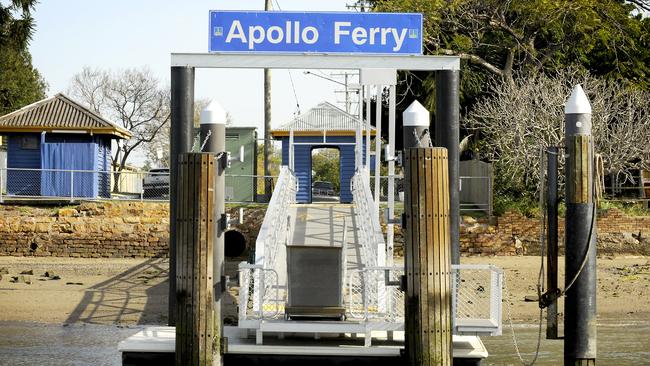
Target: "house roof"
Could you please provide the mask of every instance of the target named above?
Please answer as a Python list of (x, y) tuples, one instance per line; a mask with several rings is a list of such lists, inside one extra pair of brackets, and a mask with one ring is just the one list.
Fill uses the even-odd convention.
[(128, 139), (133, 135), (127, 130), (111, 122), (63, 94), (59, 93), (53, 96), (34, 103), (0, 117), (0, 133), (15, 132), (44, 132), (83, 131), (93, 134), (111, 135), (117, 138)]
[[(290, 131), (293, 130), (295, 135), (310, 136), (321, 136), (325, 130), (328, 136), (342, 136), (354, 135), (358, 127), (365, 132), (365, 122), (360, 122), (357, 116), (352, 115), (344, 111), (328, 102), (321, 102), (317, 106), (298, 116), (270, 132), (273, 137), (288, 136)], [(375, 135), (375, 129), (371, 125), (371, 134)]]

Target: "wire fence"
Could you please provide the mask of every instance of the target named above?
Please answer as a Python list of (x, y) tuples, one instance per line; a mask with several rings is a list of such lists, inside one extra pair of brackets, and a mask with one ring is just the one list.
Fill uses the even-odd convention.
[[(0, 168), (0, 202), (7, 200), (67, 200), (71, 201), (86, 200), (169, 200), (170, 191), (168, 170), (137, 171), (124, 170), (120, 171), (105, 171), (50, 169), (6, 168)], [(258, 203), (269, 202), (264, 196), (265, 186), (269, 186), (272, 193), (277, 181), (277, 176), (234, 174), (225, 174), (225, 198), (228, 203)], [(481, 211), (488, 215), (492, 214), (492, 204), (491, 195), (485, 193), (483, 202), (461, 202), (461, 212)], [(461, 177), (461, 190), (477, 190), (477, 186), (491, 187), (490, 177)], [(399, 212), (403, 201), (404, 181), (403, 176), (395, 176), (395, 192), (396, 212)], [(380, 200), (384, 205), (388, 200), (388, 176), (380, 176)], [(374, 197), (374, 176), (370, 176), (370, 187)]]
[[(493, 183), (491, 176), (460, 176), (460, 209), (461, 213), (471, 213), (476, 212), (484, 214), (492, 217), (493, 209), (492, 191)], [(395, 186), (394, 199), (396, 203), (396, 214), (402, 213), (402, 203), (404, 200), (404, 176), (395, 176)], [(380, 202), (385, 204), (388, 200), (388, 176), (380, 176)], [(373, 196), (375, 195), (375, 185), (374, 183), (375, 177), (370, 175), (370, 185)]]
[[(170, 196), (170, 176), (168, 170), (136, 171), (107, 171), (52, 169), (0, 168), (0, 202), (27, 200), (67, 200), (71, 202), (82, 200), (137, 200), (168, 201)], [(236, 203), (252, 203), (257, 201), (264, 188), (266, 182), (273, 190), (278, 176), (244, 175), (226, 174), (225, 179), (226, 201)]]

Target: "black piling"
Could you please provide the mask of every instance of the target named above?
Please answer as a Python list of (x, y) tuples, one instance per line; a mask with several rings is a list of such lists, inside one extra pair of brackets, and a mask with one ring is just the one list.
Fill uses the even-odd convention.
[(459, 240), (460, 218), (460, 212), (459, 191), (460, 187), (459, 166), (459, 114), (460, 110), (459, 101), (459, 71), (446, 70), (436, 72), (436, 90), (435, 101), (436, 105), (435, 116), (435, 146), (444, 147), (448, 150), (450, 210), (449, 212), (450, 218), (449, 227), (451, 246), (451, 258), (452, 264), (460, 264), (460, 247)]
[(565, 278), (565, 286), (566, 292), (564, 330), (565, 335), (564, 350), (564, 364), (573, 366), (578, 365), (595, 365), (596, 359), (596, 212), (594, 196), (594, 164), (593, 141), (591, 134), (591, 108), (588, 100), (581, 87), (576, 85), (565, 109), (566, 129), (565, 133), (566, 149), (566, 192), (565, 241), (566, 245)]
[(177, 263), (176, 252), (176, 218), (178, 205), (177, 198), (177, 171), (179, 154), (189, 152), (191, 148), (193, 137), (194, 95), (194, 81), (195, 69), (190, 67), (171, 67), (171, 112), (170, 135), (170, 208), (169, 272), (168, 323), (172, 326), (176, 324), (176, 267)]
[[(547, 218), (547, 291), (550, 293), (557, 293), (558, 291), (558, 164), (558, 147), (549, 147), (546, 152), (547, 154), (547, 192), (546, 196)], [(557, 301), (554, 301), (547, 306), (547, 320), (546, 335), (547, 339), (558, 339), (558, 312)]]

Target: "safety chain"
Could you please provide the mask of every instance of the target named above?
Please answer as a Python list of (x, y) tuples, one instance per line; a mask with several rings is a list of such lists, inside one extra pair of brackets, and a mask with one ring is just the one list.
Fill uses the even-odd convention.
[(200, 150), (198, 151), (202, 152), (205, 146), (211, 135), (211, 130), (208, 130), (208, 131), (205, 137), (203, 142), (200, 147)]
[(533, 359), (529, 363), (524, 360), (519, 348), (512, 320), (511, 312), (510, 299), (510, 293), (507, 286), (507, 277), (504, 272), (503, 279), (503, 287), (505, 294), (506, 308), (507, 320), (511, 331), (511, 335), (514, 347), (517, 355), (522, 365), (527, 366), (533, 366), (536, 362), (538, 358), (541, 344), (542, 325), (543, 319), (543, 310), (541, 307), (539, 310), (539, 319), (538, 332), (537, 343), (535, 353)]

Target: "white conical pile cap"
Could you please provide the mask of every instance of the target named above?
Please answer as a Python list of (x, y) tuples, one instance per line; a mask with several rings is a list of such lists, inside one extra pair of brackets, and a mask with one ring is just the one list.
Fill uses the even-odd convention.
[(579, 84), (574, 87), (570, 96), (565, 105), (565, 114), (591, 114), (592, 111), (590, 103), (588, 98), (580, 84)]
[(201, 111), (200, 118), (200, 124), (226, 124), (227, 114), (225, 110), (219, 103), (215, 101), (211, 101), (206, 108)]
[(409, 105), (409, 106), (403, 113), (403, 125), (406, 126), (425, 127), (429, 127), (430, 121), (430, 116), (429, 111), (416, 100)]

